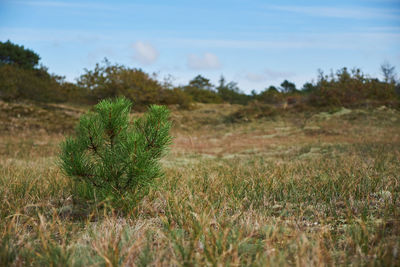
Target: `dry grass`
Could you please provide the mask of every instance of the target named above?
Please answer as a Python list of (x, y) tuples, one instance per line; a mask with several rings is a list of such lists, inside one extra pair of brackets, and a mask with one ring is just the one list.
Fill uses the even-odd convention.
[[(256, 266), (283, 265), (371, 265), (398, 266), (400, 262), (400, 116), (400, 112), (387, 109), (354, 111), (342, 114), (316, 114), (304, 122), (299, 113), (245, 123), (229, 124), (224, 122), (224, 117), (238, 108), (234, 106), (205, 105), (194, 111), (174, 111), (174, 143), (170, 153), (163, 161), (166, 173), (159, 183), (129, 214), (122, 214), (105, 203), (81, 201), (73, 197), (69, 180), (62, 175), (56, 163), (59, 143), (64, 129), (50, 126), (42, 128), (28, 127), (3, 130), (0, 140), (0, 265), (20, 266), (33, 265), (69, 266), (196, 265), (252, 265)], [(29, 120), (22, 116), (13, 120), (17, 126), (22, 121), (29, 124)], [(43, 123), (39, 118), (34, 123)]]

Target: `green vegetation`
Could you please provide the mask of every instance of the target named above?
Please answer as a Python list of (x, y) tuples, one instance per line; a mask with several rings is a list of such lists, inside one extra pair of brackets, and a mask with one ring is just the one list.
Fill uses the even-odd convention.
[(76, 137), (68, 138), (62, 145), (61, 166), (65, 174), (73, 178), (77, 194), (82, 192), (90, 199), (98, 198), (103, 199), (110, 197), (116, 202), (122, 202), (127, 205), (133, 205), (132, 201), (139, 199), (144, 196), (155, 178), (161, 175), (161, 171), (158, 160), (164, 155), (164, 151), (170, 142), (169, 130), (171, 125), (168, 121), (169, 112), (165, 107), (152, 105), (145, 115), (131, 124), (129, 116), (131, 107), (131, 102), (123, 97), (115, 100), (103, 100), (94, 107), (94, 112), (90, 112), (82, 116), (76, 131)]
[(32, 51), (33, 50), (26, 49), (22, 46), (17, 45), (8, 41), (6, 42), (0, 42), (0, 66), (5, 65), (14, 65), (26, 69), (35, 69), (38, 64), (40, 59), (39, 55)]
[(188, 85), (183, 87), (183, 91), (187, 94), (195, 101), (201, 103), (222, 103), (222, 99), (215, 90), (214, 85), (212, 85), (209, 79), (205, 78), (200, 75), (199, 75), (194, 78), (194, 79), (190, 81)]
[(133, 69), (118, 65), (113, 65), (106, 59), (103, 65), (97, 64), (93, 70), (87, 70), (79, 79), (77, 83), (79, 87), (87, 93), (88, 102), (96, 102), (102, 99), (111, 98), (119, 96), (124, 96), (134, 102), (136, 110), (144, 110), (148, 105), (153, 104), (178, 105), (185, 108), (189, 107), (190, 97), (184, 94), (177, 88), (169, 88), (167, 85), (163, 86), (153, 77), (139, 69)]
[(42, 68), (38, 69), (26, 69), (11, 65), (0, 66), (0, 95), (2, 99), (7, 101), (28, 100), (40, 102), (54, 102), (56, 103), (64, 101), (65, 93), (62, 85), (60, 82), (60, 77), (49, 74), (46, 69)]
[(288, 81), (289, 80), (284, 80), (281, 84), (282, 92), (287, 93), (293, 93), (297, 91), (295, 84)]
[(399, 103), (399, 97), (396, 93), (396, 85), (393, 80), (384, 82), (374, 79), (366, 77), (359, 69), (354, 69), (350, 72), (345, 68), (343, 68), (334, 75), (328, 76), (321, 73), (315, 89), (309, 96), (309, 104), (315, 106), (345, 106), (347, 107), (365, 105), (369, 102), (379, 102), (377, 103), (398, 107)]

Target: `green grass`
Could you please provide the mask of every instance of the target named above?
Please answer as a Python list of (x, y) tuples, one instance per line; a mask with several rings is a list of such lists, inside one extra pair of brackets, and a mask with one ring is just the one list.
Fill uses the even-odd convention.
[[(362, 110), (335, 116), (312, 116), (305, 125), (298, 123), (295, 114), (237, 124), (215, 123), (222, 114), (218, 109), (212, 116), (213, 123), (208, 123), (206, 117), (210, 113), (200, 110), (175, 113), (175, 123), (182, 123), (173, 130), (175, 137), (171, 152), (163, 161), (165, 176), (159, 179), (159, 184), (127, 214), (112, 209), (108, 203), (99, 201), (85, 202), (75, 197), (69, 180), (62, 175), (57, 165), (58, 144), (63, 138), (57, 133), (24, 132), (4, 133), (0, 140), (0, 266), (137, 266), (160, 265), (208, 266), (331, 265), (358, 265), (399, 266), (400, 259), (400, 112), (391, 110)], [(203, 117), (198, 125), (189, 118)]]

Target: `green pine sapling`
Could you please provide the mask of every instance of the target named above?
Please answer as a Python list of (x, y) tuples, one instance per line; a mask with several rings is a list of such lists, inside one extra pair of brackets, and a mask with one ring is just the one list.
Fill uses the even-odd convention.
[(155, 178), (162, 174), (159, 161), (164, 154), (171, 141), (170, 132), (169, 112), (166, 107), (154, 105), (149, 107), (148, 112), (144, 114), (142, 118), (135, 120), (131, 124), (129, 116), (131, 108), (131, 102), (125, 98), (118, 98), (114, 100), (104, 100), (98, 103), (92, 111), (82, 116), (76, 129), (75, 137), (69, 137), (62, 144), (62, 151), (60, 156), (62, 169), (67, 176), (73, 178), (74, 184), (83, 185), (99, 195), (116, 199), (135, 199), (139, 195), (143, 195)]

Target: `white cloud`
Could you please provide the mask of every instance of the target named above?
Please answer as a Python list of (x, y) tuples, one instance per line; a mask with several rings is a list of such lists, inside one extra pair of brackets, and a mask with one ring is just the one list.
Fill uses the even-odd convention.
[(275, 81), (279, 79), (287, 79), (294, 76), (295, 74), (291, 72), (282, 71), (278, 71), (269, 69), (266, 69), (260, 73), (249, 72), (245, 74), (245, 79), (251, 82), (257, 83), (267, 81)]
[(134, 52), (134, 59), (144, 65), (148, 65), (152, 64), (158, 59), (159, 55), (159, 52), (150, 44), (139, 41), (133, 44)]
[(219, 69), (221, 66), (219, 59), (215, 54), (211, 53), (204, 53), (204, 54), (200, 56), (192, 54), (188, 55), (187, 62), (188, 67), (195, 70)]

